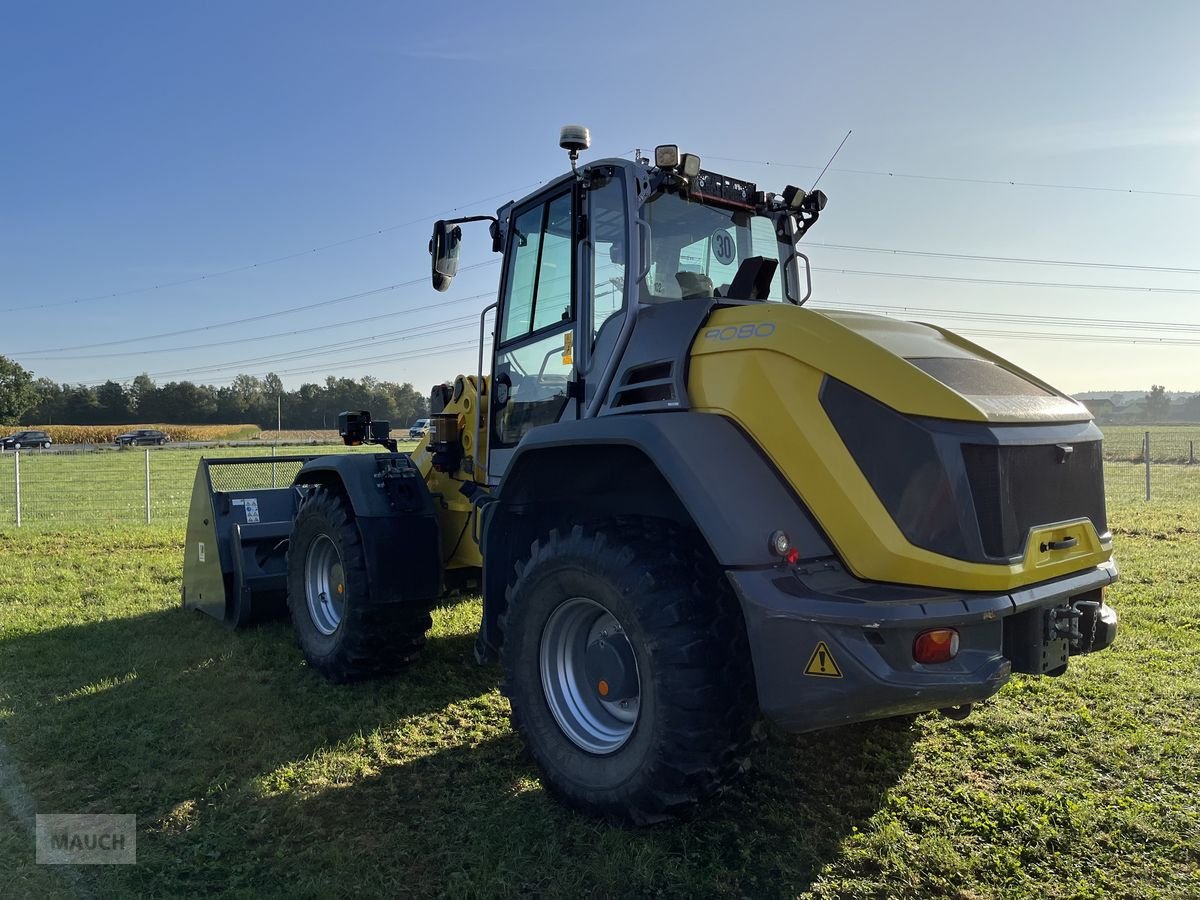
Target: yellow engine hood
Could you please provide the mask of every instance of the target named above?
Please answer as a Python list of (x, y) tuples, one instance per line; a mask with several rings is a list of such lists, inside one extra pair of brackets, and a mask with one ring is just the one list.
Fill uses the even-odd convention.
[(1092, 417), (1086, 407), (1027, 372), (955, 334), (936, 326), (853, 312), (823, 311), (778, 304), (764, 304), (718, 310), (699, 337), (693, 350), (697, 354), (755, 347), (782, 353), (867, 393), (901, 413), (945, 419), (999, 423), (1087, 421)]

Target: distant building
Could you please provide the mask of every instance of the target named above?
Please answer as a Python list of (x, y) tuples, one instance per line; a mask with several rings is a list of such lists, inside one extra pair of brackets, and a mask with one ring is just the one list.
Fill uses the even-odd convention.
[(1102, 423), (1110, 420), (1113, 416), (1117, 408), (1113, 401), (1109, 399), (1087, 399), (1081, 401), (1093, 415), (1097, 422)]

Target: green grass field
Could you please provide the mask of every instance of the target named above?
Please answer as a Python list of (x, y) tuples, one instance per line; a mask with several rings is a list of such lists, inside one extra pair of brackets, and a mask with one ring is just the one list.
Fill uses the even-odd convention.
[[(22, 454), (22, 523), (26, 527), (96, 526), (143, 523), (146, 509), (146, 449), (105, 449), (99, 451), (52, 453), (29, 451)], [(1200, 465), (1185, 466), (1193, 447), (1200, 448), (1200, 426), (1108, 426), (1105, 430), (1107, 495), (1116, 502), (1145, 497), (1145, 470), (1142, 462), (1142, 438), (1148, 427), (1151, 432), (1152, 497), (1179, 491), (1200, 493)], [(181, 524), (185, 521), (197, 464), (201, 456), (216, 457), (247, 456), (270, 458), (272, 448), (267, 444), (248, 447), (212, 447), (201, 450), (172, 447), (150, 449), (150, 510), (153, 523)], [(0, 529), (15, 523), (14, 456), (0, 453)], [(339, 452), (378, 452), (374, 447), (348, 448), (335, 444), (279, 446), (278, 454), (308, 455)], [(401, 443), (400, 450), (413, 448), (416, 442)]]
[(1177, 463), (1188, 462), (1193, 459), (1200, 460), (1200, 425), (1182, 425), (1106, 425), (1101, 427), (1104, 437), (1105, 460), (1114, 461), (1130, 461), (1143, 460), (1143, 442), (1145, 434), (1149, 431), (1151, 442), (1151, 462)]
[[(1200, 731), (1193, 707), (1200, 692), (1200, 495), (1181, 486), (1154, 502), (1110, 501), (1123, 579), (1108, 597), (1122, 615), (1122, 633), (1112, 651), (1076, 660), (1059, 680), (1018, 676), (963, 723), (926, 714), (911, 725), (879, 723), (796, 737), (770, 732), (747, 777), (688, 823), (642, 830), (617, 829), (567, 812), (546, 795), (510, 729), (496, 671), (470, 661), (479, 603), (473, 598), (437, 609), (428, 653), (399, 677), (355, 686), (331, 686), (307, 670), (284, 622), (232, 635), (213, 620), (179, 609), (181, 526), (0, 530), (0, 869), (5, 896), (176, 894), (473, 896), (718, 897), (1195, 897), (1200, 893)], [(32, 811), (136, 813), (139, 822), (138, 865), (65, 869), (35, 865), (27, 820)]]
[[(107, 449), (77, 452), (24, 452), (21, 459), (21, 506), (24, 527), (55, 527), (145, 522), (147, 448)], [(149, 448), (151, 523), (178, 524), (185, 522), (198, 463), (201, 457), (255, 457), (268, 461), (273, 457), (271, 447)], [(8, 452), (0, 456), (0, 529), (15, 522), (14, 455)], [(277, 447), (277, 456), (356, 452), (379, 452), (378, 448), (322, 444)], [(295, 468), (284, 474), (281, 468), (279, 478), (290, 480)], [(399, 445), (402, 450), (416, 446), (414, 441)]]

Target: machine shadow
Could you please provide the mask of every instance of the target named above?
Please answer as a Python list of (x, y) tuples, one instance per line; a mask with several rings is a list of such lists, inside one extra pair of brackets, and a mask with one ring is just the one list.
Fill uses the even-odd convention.
[[(136, 813), (145, 830), (146, 867), (127, 876), (139, 883), (157, 866), (187, 869), (187, 882), (198, 890), (221, 889), (228, 865), (208, 873), (203, 860), (217, 854), (243, 874), (247, 885), (286, 884), (302, 866), (312, 889), (339, 896), (366, 876), (346, 848), (370, 847), (369, 880), (362, 889), (421, 895), (537, 893), (604, 896), (729, 894), (774, 896), (800, 893), (840, 853), (844, 840), (871, 817), (909, 765), (919, 728), (890, 723), (855, 726), (797, 738), (772, 732), (754, 755), (752, 771), (687, 821), (638, 830), (611, 826), (563, 808), (543, 788), (516, 735), (503, 725), (504, 706), (495, 695), (500, 672), (472, 663), (473, 635), (432, 638), (421, 661), (395, 677), (356, 685), (331, 685), (305, 668), (286, 621), (232, 633), (198, 613), (172, 610), (56, 629), (0, 643), (0, 671), (8, 714), (0, 727), (41, 810)], [(367, 762), (366, 774), (338, 775), (336, 786), (308, 783), (300, 790), (263, 785), (318, 754), (344, 754)], [(483, 727), (459, 719), (465, 703), (490, 717)], [(247, 834), (232, 847), (226, 830), (232, 821)], [(376, 729), (383, 732), (378, 753), (363, 743)], [(187, 827), (177, 827), (180, 806), (190, 808)], [(655, 865), (629, 867), (627, 859), (656, 859)]]
[[(331, 871), (337, 857), (330, 846), (371, 847), (373, 890), (408, 896), (443, 896), (449, 893), (483, 896), (793, 896), (804, 891), (827, 864), (839, 858), (846, 838), (866, 825), (911, 763), (913, 746), (921, 731), (908, 723), (888, 722), (843, 728), (799, 738), (772, 732), (754, 757), (755, 768), (721, 796), (709, 801), (689, 820), (639, 829), (608, 824), (564, 808), (544, 788), (514, 733), (459, 745), (400, 764), (385, 766), (368, 777), (309, 796), (281, 795), (264, 800), (257, 813), (264, 836), (304, 834), (303, 843), (289, 843), (289, 859), (309, 873), (330, 871), (328, 883), (314, 886), (323, 891), (346, 890), (345, 872)], [(287, 879), (287, 869), (275, 866), (267, 848), (248, 865), (264, 865), (263, 876)]]
[(79, 812), (120, 810), (136, 813), (141, 821), (153, 821), (167, 814), (178, 802), (207, 793), (217, 784), (236, 785), (349, 739), (447, 708), (459, 701), (496, 691), (497, 673), (472, 664), (473, 636), (431, 637), (421, 660), (395, 677), (351, 685), (332, 685), (307, 668), (286, 621), (262, 624), (234, 633), (199, 613), (175, 608), (138, 616), (62, 627), (0, 641), (0, 704), (9, 714), (0, 718), (0, 739), (11, 747), (31, 792), (42, 804)]

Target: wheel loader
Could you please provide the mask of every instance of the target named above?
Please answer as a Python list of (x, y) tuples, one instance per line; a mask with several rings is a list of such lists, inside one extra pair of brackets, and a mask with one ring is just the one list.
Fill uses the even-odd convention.
[(503, 263), (497, 300), (480, 314), (478, 370), (432, 390), (430, 427), (412, 453), (398, 453), (388, 425), (364, 411), (343, 412), (338, 425), (347, 445), (378, 444), (386, 452), (202, 461), (197, 475), (187, 535), (182, 603), (237, 626), (287, 611), (309, 667), (338, 682), (393, 672), (419, 655), (434, 604), (457, 591), (483, 595), (476, 660), (501, 665), (513, 723), (551, 791), (569, 806), (613, 820), (645, 824), (685, 814), (743, 770), (761, 716), (794, 733), (939, 709), (958, 717), (997, 692), (1013, 674), (1059, 676), (1073, 657), (1109, 647), (1118, 619), (1104, 597), (1117, 575), (1105, 510), (1100, 432), (1085, 407), (1026, 371), (938, 326), (810, 307), (811, 269), (799, 243), (825, 207), (825, 194), (788, 185), (779, 194), (702, 167), (700, 158), (665, 144), (648, 157), (578, 163), (588, 131), (570, 126), (561, 133), (571, 170), (494, 215), (436, 222), (430, 244), (433, 287), (444, 292), (456, 274), (464, 226), (484, 220)]

